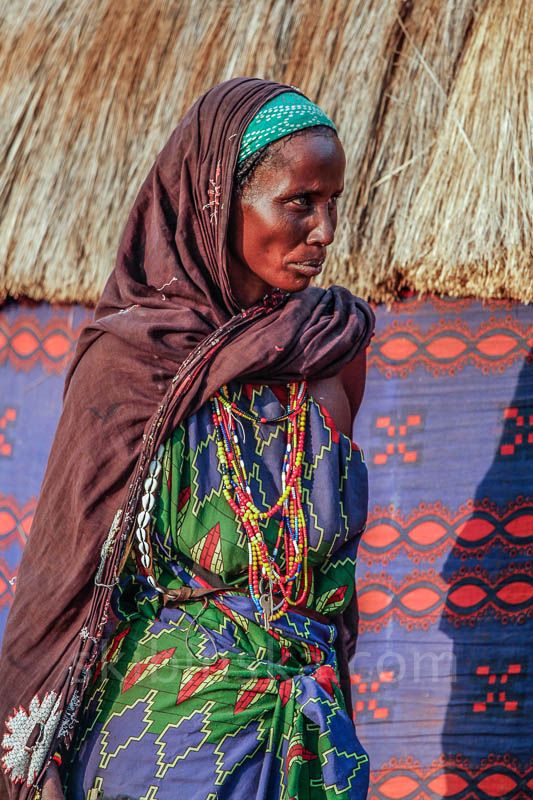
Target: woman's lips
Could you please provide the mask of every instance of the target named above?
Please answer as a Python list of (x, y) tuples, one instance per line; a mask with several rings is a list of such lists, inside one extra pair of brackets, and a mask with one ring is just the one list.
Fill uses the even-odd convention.
[(291, 262), (290, 266), (301, 274), (307, 277), (313, 277), (319, 274), (322, 270), (324, 260), (310, 260), (303, 262)]

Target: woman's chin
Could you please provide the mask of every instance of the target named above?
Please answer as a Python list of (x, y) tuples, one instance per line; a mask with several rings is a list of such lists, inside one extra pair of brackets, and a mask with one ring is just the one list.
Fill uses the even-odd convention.
[(296, 279), (296, 277), (290, 281), (288, 281), (285, 290), (294, 293), (302, 291), (308, 287), (311, 283), (314, 277), (306, 276), (298, 276)]
[(286, 274), (286, 290), (293, 292), (301, 291), (309, 286), (322, 272), (322, 266), (313, 266), (306, 264), (289, 264)]

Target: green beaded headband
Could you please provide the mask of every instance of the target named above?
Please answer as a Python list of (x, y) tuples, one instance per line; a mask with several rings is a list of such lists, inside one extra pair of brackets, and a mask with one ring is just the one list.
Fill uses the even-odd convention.
[(321, 109), (305, 97), (295, 92), (285, 92), (273, 98), (263, 105), (248, 125), (242, 138), (238, 159), (238, 164), (262, 147), (298, 130), (319, 125), (324, 125), (337, 131), (336, 126)]

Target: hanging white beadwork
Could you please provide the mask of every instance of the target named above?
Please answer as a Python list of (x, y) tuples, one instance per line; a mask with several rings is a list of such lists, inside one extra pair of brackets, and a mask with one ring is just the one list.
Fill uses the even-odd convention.
[[(25, 782), (28, 787), (32, 786), (43, 766), (60, 717), (59, 709), (61, 700), (61, 696), (52, 691), (47, 693), (41, 702), (37, 694), (32, 698), (28, 710), (20, 706), (17, 711), (6, 720), (7, 733), (3, 737), (2, 743), (5, 753), (2, 759), (3, 767), (12, 782)], [(40, 725), (40, 732), (33, 746), (27, 747), (28, 741), (36, 726)]]
[(143, 485), (144, 492), (141, 498), (140, 510), (136, 519), (135, 540), (140, 562), (147, 573), (146, 579), (153, 588), (162, 593), (163, 589), (158, 587), (153, 576), (151, 550), (149, 539), (152, 514), (156, 499), (156, 495), (159, 488), (162, 471), (162, 460), (164, 452), (164, 445), (160, 445), (157, 451), (156, 458), (149, 463), (148, 473)]

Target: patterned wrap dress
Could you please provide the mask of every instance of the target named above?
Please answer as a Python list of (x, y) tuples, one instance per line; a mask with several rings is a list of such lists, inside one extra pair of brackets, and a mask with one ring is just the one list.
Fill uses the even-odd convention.
[[(113, 606), (119, 622), (103, 649), (84, 700), (83, 712), (64, 779), (67, 798), (133, 798), (145, 800), (242, 800), (360, 800), (368, 794), (369, 758), (358, 740), (341, 692), (334, 645), (337, 628), (327, 621), (345, 609), (354, 593), (356, 548), (367, 517), (367, 472), (362, 452), (345, 434), (338, 433), (326, 410), (311, 398), (309, 403), (302, 482), (303, 504), (308, 530), (311, 589), (307, 606), (322, 616), (323, 622), (292, 610), (265, 630), (250, 596), (242, 588), (247, 586), (248, 554), (245, 535), (223, 495), (210, 403), (179, 426), (165, 444), (160, 488), (153, 514), (152, 541), (155, 576), (161, 587), (204, 587), (206, 571), (239, 591), (221, 593), (177, 607), (163, 607), (146, 580), (137, 573), (134, 558), (129, 561), (114, 592)], [(272, 505), (281, 493), (281, 468), (285, 447), (285, 423), (256, 426), (242, 419), (239, 439), (254, 500), (259, 507)], [(229, 388), (239, 406), (271, 419), (283, 412), (283, 389), (235, 384)], [(262, 529), (272, 551), (279, 526), (275, 515)]]

